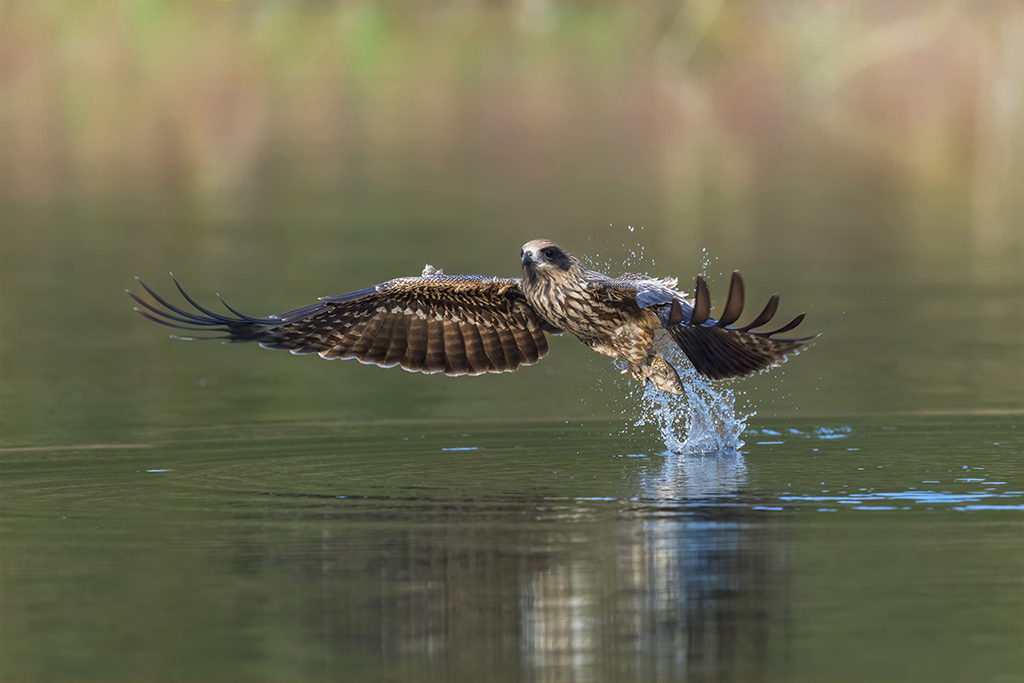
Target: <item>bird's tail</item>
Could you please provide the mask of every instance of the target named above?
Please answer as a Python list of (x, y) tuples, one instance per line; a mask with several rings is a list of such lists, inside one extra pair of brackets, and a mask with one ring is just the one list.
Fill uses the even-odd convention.
[(773, 295), (761, 313), (750, 324), (740, 327), (732, 325), (742, 314), (744, 299), (743, 281), (738, 273), (734, 271), (726, 304), (719, 319), (710, 318), (710, 297), (707, 285), (702, 277), (697, 276), (694, 303), (688, 312), (683, 306), (681, 321), (666, 325), (668, 332), (699, 373), (711, 379), (725, 379), (750, 375), (778, 365), (786, 360), (787, 355), (799, 353), (816, 335), (803, 338), (778, 338), (774, 336), (792, 330), (804, 320), (804, 314), (799, 315), (786, 325), (771, 331), (755, 331), (770, 321), (776, 313), (779, 301), (778, 295)]

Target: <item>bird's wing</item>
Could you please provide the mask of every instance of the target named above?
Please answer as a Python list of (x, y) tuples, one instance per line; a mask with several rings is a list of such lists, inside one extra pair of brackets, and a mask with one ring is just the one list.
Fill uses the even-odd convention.
[(436, 272), (427, 276), (400, 278), (348, 294), (321, 298), (319, 303), (262, 319), (244, 316), (231, 309), (232, 316), (216, 314), (200, 306), (178, 286), (179, 290), (196, 311), (184, 310), (159, 297), (152, 289), (143, 285), (156, 304), (131, 294), (142, 307), (137, 311), (151, 320), (183, 329), (218, 331), (229, 341), (255, 341), (268, 348), (286, 349), (296, 354), (317, 353), (327, 359), (353, 359), (385, 367), (400, 366), (411, 371), (457, 375), (510, 371), (536, 362), (548, 352), (544, 324), (522, 295), (518, 279), (477, 276), (451, 276)]
[(781, 338), (773, 336), (795, 329), (805, 319), (802, 313), (784, 326), (768, 331), (757, 331), (774, 317), (779, 303), (779, 295), (773, 295), (759, 315), (751, 322), (742, 326), (733, 326), (742, 313), (744, 302), (744, 288), (742, 278), (734, 271), (725, 306), (718, 320), (710, 317), (711, 306), (709, 290), (703, 278), (697, 276), (694, 299), (681, 302), (682, 319), (679, 324), (665, 325), (671, 335), (699, 373), (713, 379), (724, 379), (749, 375), (776, 366), (785, 361), (788, 355), (799, 353), (814, 336), (799, 338)]
[(771, 331), (757, 331), (774, 317), (779, 303), (778, 295), (772, 296), (760, 314), (747, 325), (734, 326), (742, 313), (745, 298), (743, 281), (739, 274), (734, 272), (724, 308), (718, 319), (712, 318), (710, 296), (706, 281), (697, 276), (694, 297), (688, 300), (674, 288), (676, 283), (673, 279), (660, 280), (628, 273), (602, 284), (622, 300), (633, 299), (638, 307), (652, 310), (699, 373), (712, 379), (725, 379), (753, 374), (784, 362), (788, 355), (799, 353), (813, 337), (797, 338), (782, 338), (774, 336), (792, 330), (804, 320), (804, 314), (800, 315), (787, 324)]

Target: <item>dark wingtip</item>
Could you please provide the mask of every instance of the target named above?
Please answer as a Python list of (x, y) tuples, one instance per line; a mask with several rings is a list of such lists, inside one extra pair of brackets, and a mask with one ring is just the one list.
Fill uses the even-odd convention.
[(780, 296), (773, 295), (758, 316), (746, 326), (734, 328), (733, 323), (741, 316), (744, 299), (744, 284), (738, 272), (734, 272), (725, 306), (719, 320), (710, 319), (710, 296), (704, 277), (697, 276), (692, 315), (688, 325), (669, 326), (669, 332), (699, 373), (711, 379), (720, 380), (745, 376), (774, 367), (785, 361), (788, 355), (797, 354), (819, 335), (814, 335), (803, 338), (782, 338), (774, 336), (794, 329), (803, 322), (806, 314), (802, 313), (785, 325), (768, 332), (753, 331), (769, 322), (777, 312)]
[(775, 330), (768, 332), (756, 332), (755, 334), (767, 337), (771, 337), (776, 334), (779, 334), (790, 331), (800, 325), (803, 321), (807, 313), (801, 313), (788, 323), (785, 325)]
[(136, 280), (153, 301), (148, 301), (129, 290), (125, 290), (139, 306), (133, 309), (147, 319), (166, 326), (193, 331), (218, 331), (226, 333), (226, 336), (203, 337), (179, 337), (190, 340), (217, 338), (233, 340), (248, 340), (251, 331), (262, 325), (270, 324), (274, 321), (246, 316), (224, 304), (227, 309), (237, 317), (232, 317), (216, 313), (204, 307), (189, 295), (171, 273), (171, 278), (182, 297), (191, 305), (192, 310), (186, 310), (171, 303), (157, 294), (154, 290), (136, 276)]
[(732, 273), (729, 291), (725, 307), (719, 321), (715, 324), (719, 327), (724, 327), (731, 324), (737, 320), (742, 313), (744, 302), (744, 286), (742, 278), (737, 270)]
[(710, 315), (710, 296), (707, 284), (702, 276), (697, 276), (695, 284), (695, 293), (694, 306), (689, 325), (700, 325), (707, 321)]
[(219, 293), (216, 296), (223, 306), (234, 315), (243, 321), (257, 324), (261, 322), (260, 319), (241, 313), (228, 304), (224, 300)]
[(773, 294), (770, 298), (766, 305), (759, 315), (749, 324), (739, 329), (743, 332), (749, 332), (749, 331), (767, 324), (774, 316), (777, 311), (780, 299), (779, 294)]
[(677, 299), (673, 298), (671, 305), (669, 317), (669, 323), (672, 325), (681, 324), (683, 317), (681, 305)]

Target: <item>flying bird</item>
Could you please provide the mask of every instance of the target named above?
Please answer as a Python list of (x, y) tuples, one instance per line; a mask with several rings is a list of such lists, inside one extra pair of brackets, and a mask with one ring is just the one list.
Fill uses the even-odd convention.
[(244, 315), (224, 303), (229, 315), (212, 312), (195, 301), (175, 280), (178, 289), (193, 311), (172, 304), (140, 281), (153, 302), (131, 293), (141, 315), (155, 322), (180, 329), (222, 333), (217, 336), (188, 337), (184, 339), (217, 338), (233, 342), (256, 342), (265, 348), (286, 349), (297, 355), (315, 353), (326, 359), (353, 359), (383, 367), (399, 366), (413, 372), (467, 375), (513, 371), (542, 359), (548, 352), (547, 334), (570, 333), (598, 353), (612, 357), (640, 382), (674, 394), (684, 392), (678, 372), (656, 349), (656, 336), (667, 333), (702, 376), (717, 380), (745, 376), (773, 367), (804, 348), (812, 338), (779, 338), (802, 323), (803, 313), (776, 330), (757, 331), (775, 316), (779, 295), (773, 295), (759, 315), (747, 325), (735, 326), (744, 305), (743, 279), (734, 271), (724, 309), (717, 319), (711, 317), (710, 293), (704, 278), (697, 276), (692, 298), (677, 290), (677, 280), (626, 273), (616, 278), (585, 268), (577, 258), (546, 238), (526, 242), (521, 251), (522, 277), (512, 278), (446, 274), (428, 264), (419, 277), (402, 277), (350, 293), (320, 298), (318, 303), (287, 312), (260, 318)]

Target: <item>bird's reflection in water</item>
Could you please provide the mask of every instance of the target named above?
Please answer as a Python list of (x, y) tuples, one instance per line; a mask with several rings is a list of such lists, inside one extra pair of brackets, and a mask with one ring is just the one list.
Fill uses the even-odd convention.
[(503, 680), (570, 680), (755, 679), (783, 675), (776, 639), (786, 624), (786, 545), (771, 517), (742, 502), (747, 470), (742, 454), (677, 455), (669, 453), (628, 461), (641, 476), (626, 482), (620, 495), (604, 498), (557, 498), (540, 494), (482, 500), (311, 496), (273, 498), (307, 541), (297, 546), (293, 538), (262, 554), (260, 559), (286, 571), (296, 593), (304, 596), (296, 621), (319, 642), (323, 669), (380, 678)]
[(539, 571), (524, 584), (522, 600), (524, 665), (531, 680), (583, 680), (608, 676), (619, 679), (658, 679), (760, 677), (770, 673), (769, 642), (785, 623), (784, 559), (777, 532), (737, 499), (746, 480), (746, 466), (741, 453), (682, 456), (669, 453), (657, 472), (643, 478), (641, 495), (621, 507), (621, 518), (614, 528), (614, 542), (593, 542), (584, 553)]
[(656, 476), (644, 478), (644, 491), (650, 498), (662, 500), (686, 500), (706, 503), (719, 497), (725, 503), (737, 498), (746, 485), (747, 471), (745, 459), (741, 452), (725, 451), (717, 453), (685, 455), (669, 452), (665, 452), (662, 467)]

